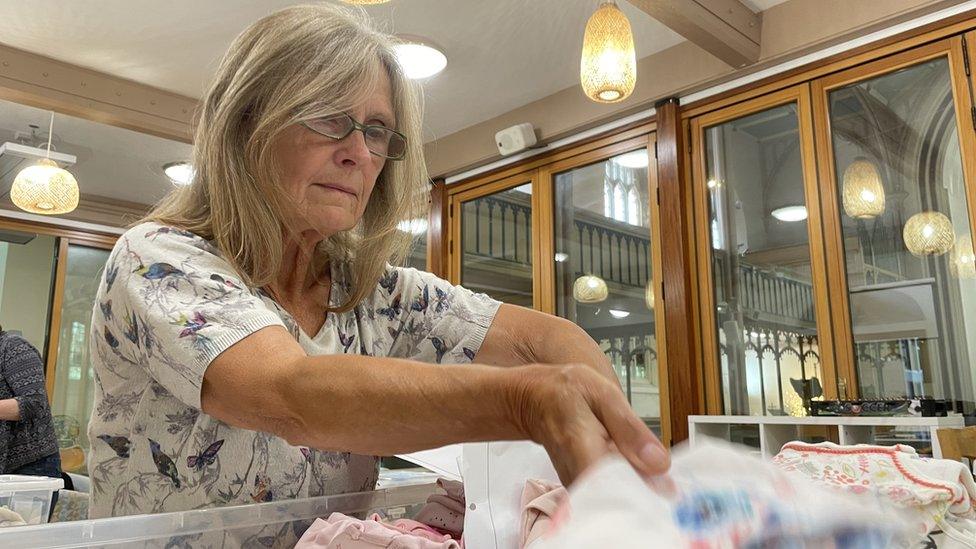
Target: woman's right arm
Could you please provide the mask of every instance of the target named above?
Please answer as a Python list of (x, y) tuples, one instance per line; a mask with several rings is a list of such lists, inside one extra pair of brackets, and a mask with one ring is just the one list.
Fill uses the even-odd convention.
[[(545, 446), (562, 480), (568, 483), (612, 448), (628, 449), (623, 455), (639, 455), (649, 439), (647, 430), (634, 415), (620, 389), (586, 366), (531, 365), (509, 368), (475, 365), (434, 365), (406, 360), (354, 355), (308, 356), (284, 328), (273, 326), (259, 330), (228, 348), (210, 363), (203, 378), (202, 407), (205, 413), (237, 427), (274, 433), (293, 444), (370, 455), (391, 455), (462, 442), (531, 439)], [(661, 452), (632, 464), (640, 471), (649, 474), (661, 473), (668, 465)]]

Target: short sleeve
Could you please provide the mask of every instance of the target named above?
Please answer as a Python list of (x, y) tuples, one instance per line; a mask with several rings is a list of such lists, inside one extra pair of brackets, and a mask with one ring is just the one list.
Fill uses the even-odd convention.
[[(247, 288), (231, 266), (208, 241), (190, 232), (151, 223), (136, 226), (120, 238), (106, 265), (94, 314), (102, 324), (103, 330), (95, 335), (101, 352), (108, 353), (106, 361), (144, 368), (152, 379), (187, 405), (200, 410), (202, 381), (206, 369), (213, 359), (245, 337), (267, 326), (284, 324), (278, 314), (267, 306), (257, 293)], [(96, 330), (99, 322), (92, 322)]]
[(461, 286), (456, 286), (432, 274), (410, 268), (390, 267), (381, 281), (379, 292), (384, 301), (396, 303), (397, 298), (403, 313), (394, 318), (384, 317), (382, 308), (378, 313), (377, 319), (390, 321), (387, 330), (393, 339), (390, 352), (391, 356), (435, 363), (447, 363), (462, 364), (471, 362), (481, 346), (501, 303), (484, 294), (475, 293)]

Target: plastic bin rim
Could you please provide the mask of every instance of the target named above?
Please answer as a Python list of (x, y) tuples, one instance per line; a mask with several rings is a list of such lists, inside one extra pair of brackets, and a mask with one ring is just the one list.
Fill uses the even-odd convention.
[(30, 476), (24, 475), (0, 475), (0, 493), (21, 491), (48, 490), (53, 491), (62, 489), (64, 485), (63, 479), (58, 478)]

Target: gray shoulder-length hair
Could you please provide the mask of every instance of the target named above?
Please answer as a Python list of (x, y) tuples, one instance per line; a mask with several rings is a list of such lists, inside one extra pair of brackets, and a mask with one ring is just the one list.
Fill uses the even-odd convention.
[(374, 289), (388, 262), (400, 263), (409, 251), (411, 235), (396, 229), (400, 222), (426, 215), (428, 207), (428, 175), (423, 156), (421, 132), (421, 93), (404, 74), (395, 59), (392, 38), (376, 30), (362, 10), (324, 4), (289, 7), (255, 22), (235, 39), (219, 65), (213, 82), (203, 99), (196, 129), (192, 160), (196, 175), (191, 185), (172, 191), (145, 219), (184, 228), (212, 241), (248, 285), (261, 288), (272, 282), (282, 266), (284, 238), (295, 235), (293, 217), (296, 206), (281, 188), (272, 148), (276, 139), (288, 126), (331, 113), (346, 111), (365, 100), (385, 71), (390, 81), (396, 128), (408, 138), (405, 159), (387, 162), (379, 176), (360, 223), (354, 229), (333, 235), (321, 243), (315, 252), (315, 266), (336, 260), (347, 268), (350, 279), (349, 300), (332, 310), (350, 310)]

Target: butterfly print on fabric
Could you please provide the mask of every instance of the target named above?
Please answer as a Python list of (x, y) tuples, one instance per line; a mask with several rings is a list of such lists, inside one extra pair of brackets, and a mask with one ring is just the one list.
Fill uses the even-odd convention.
[(220, 449), (224, 443), (223, 438), (213, 443), (198, 455), (192, 455), (187, 457), (187, 466), (192, 469), (200, 470), (204, 468), (205, 466), (213, 464)]
[(380, 279), (380, 286), (386, 290), (391, 296), (395, 290), (399, 276), (399, 272), (395, 270), (391, 270), (386, 272)]
[(400, 315), (402, 310), (401, 303), (401, 294), (398, 294), (393, 300), (389, 307), (377, 309), (377, 313), (388, 318), (389, 321), (393, 321), (396, 317)]
[(425, 285), (421, 293), (414, 301), (411, 305), (411, 310), (417, 312), (425, 313), (429, 305), (429, 286)]

